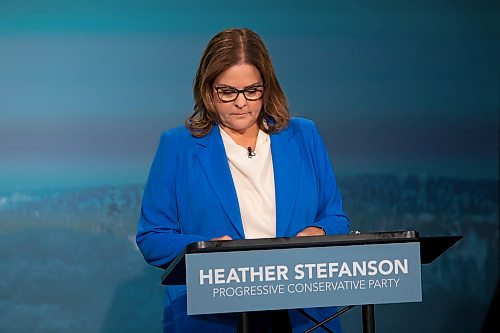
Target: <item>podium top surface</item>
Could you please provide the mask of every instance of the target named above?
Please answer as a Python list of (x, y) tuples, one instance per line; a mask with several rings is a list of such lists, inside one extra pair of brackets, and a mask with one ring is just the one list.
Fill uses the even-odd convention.
[(367, 244), (410, 242), (419, 240), (418, 232), (412, 231), (397, 231), (395, 232), (359, 233), (356, 234), (297, 237), (267, 238), (224, 241), (206, 241), (189, 244), (186, 248), (186, 253), (200, 253), (213, 252), (236, 251), (259, 250), (290, 248), (319, 247), (328, 246), (356, 245)]
[(454, 244), (460, 240), (463, 236), (440, 236), (420, 237), (417, 231), (397, 231), (393, 232), (359, 233), (357, 234), (322, 236), (272, 238), (223, 241), (206, 241), (189, 244), (182, 253), (177, 256), (166, 269), (162, 276), (162, 284), (170, 285), (181, 284), (185, 284), (185, 263), (184, 258), (185, 254), (237, 251), (245, 251), (279, 249), (336, 246), (358, 245), (414, 242), (420, 242), (421, 264), (427, 264), (432, 262)]

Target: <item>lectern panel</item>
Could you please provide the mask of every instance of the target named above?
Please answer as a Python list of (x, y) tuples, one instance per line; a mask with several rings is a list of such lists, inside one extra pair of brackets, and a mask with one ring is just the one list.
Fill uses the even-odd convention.
[(417, 302), (421, 301), (420, 243), (416, 242), (316, 247), (203, 253), (186, 254), (186, 267), (188, 295), (188, 314), (201, 314), (299, 308), (345, 305)]

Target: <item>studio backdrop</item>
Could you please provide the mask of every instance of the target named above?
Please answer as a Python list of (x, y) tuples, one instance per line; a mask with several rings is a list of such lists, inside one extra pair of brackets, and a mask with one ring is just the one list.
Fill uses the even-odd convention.
[[(211, 36), (228, 27), (247, 27), (257, 32), (267, 45), (293, 115), (315, 120), (331, 156), (352, 230), (366, 231), (417, 230), (423, 235), (464, 235), (464, 239), (431, 265), (422, 267), (423, 303), (376, 306), (379, 332), (480, 332), (498, 280), (498, 178), (499, 84), (498, 5), (493, 1), (185, 1), (5, 1), (0, 4), (0, 332), (160, 332), (164, 289), (159, 285), (161, 271), (145, 264), (134, 242), (144, 183), (162, 131), (181, 124), (193, 108), (192, 86), (199, 59)], [(354, 310), (342, 318), (345, 332), (360, 332), (360, 310)]]

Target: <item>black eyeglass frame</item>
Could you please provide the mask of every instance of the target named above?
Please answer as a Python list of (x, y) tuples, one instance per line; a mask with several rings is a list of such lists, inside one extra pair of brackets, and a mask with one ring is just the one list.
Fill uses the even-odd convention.
[[(229, 103), (235, 101), (238, 97), (240, 93), (242, 93), (246, 100), (249, 101), (256, 101), (262, 99), (263, 96), (264, 86), (265, 85), (259, 84), (258, 85), (254, 85), (247, 87), (243, 89), (238, 89), (233, 87), (227, 86), (214, 86), (215, 91), (216, 90), (219, 100), (223, 103)], [(228, 100), (223, 100), (220, 95), (220, 90), (223, 90), (221, 89), (227, 90), (231, 90), (235, 92), (236, 92), (236, 97), (235, 95), (234, 99)], [(251, 98), (247, 97), (246, 92), (250, 91), (251, 90), (259, 90), (263, 93), (257, 98)]]

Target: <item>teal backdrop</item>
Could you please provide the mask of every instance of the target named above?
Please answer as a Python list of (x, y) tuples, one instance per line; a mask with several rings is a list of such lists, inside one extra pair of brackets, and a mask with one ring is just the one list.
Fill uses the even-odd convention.
[[(376, 306), (377, 328), (382, 332), (441, 332), (445, 331), (480, 332), (498, 281), (498, 172), (500, 83), (499, 4), (494, 1), (262, 1), (240, 2), (196, 1), (0, 0), (0, 314), (0, 332), (161, 332), (163, 288), (159, 285), (161, 271), (144, 263), (134, 241), (142, 191), (161, 131), (181, 124), (193, 108), (192, 85), (200, 56), (211, 36), (228, 27), (248, 27), (260, 34), (268, 47), (280, 81), (288, 97), (292, 114), (315, 120), (330, 152), (353, 229), (363, 231), (417, 230), (424, 235), (465, 235), (464, 239), (433, 264), (422, 268), (423, 303)], [(347, 333), (361, 330), (359, 308), (345, 315), (342, 322)]]

